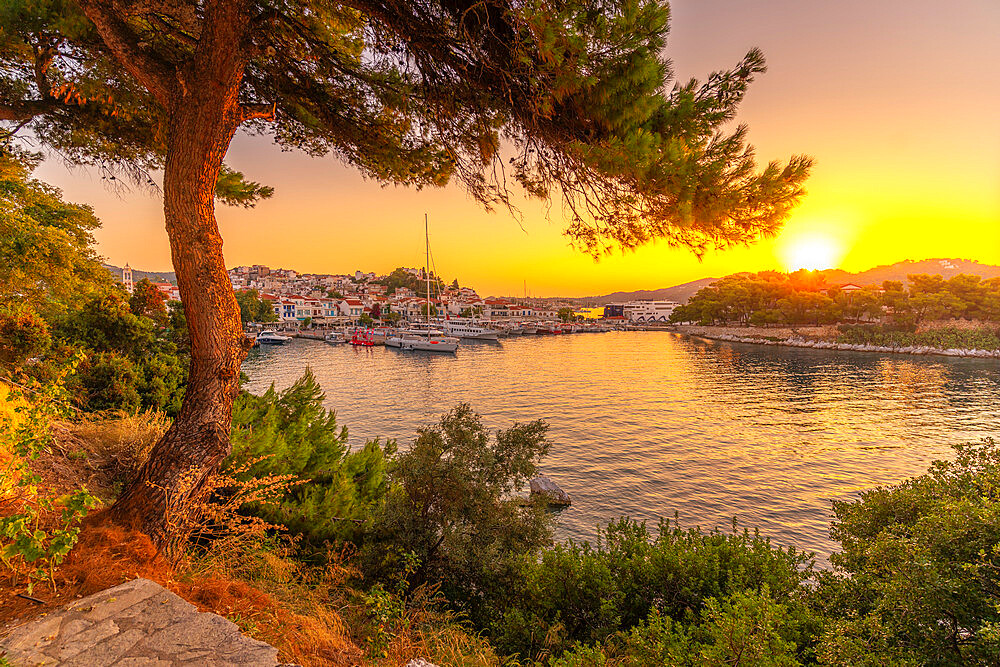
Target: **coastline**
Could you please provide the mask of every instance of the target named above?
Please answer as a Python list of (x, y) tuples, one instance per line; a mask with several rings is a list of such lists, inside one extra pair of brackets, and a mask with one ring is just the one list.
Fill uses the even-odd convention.
[(835, 329), (827, 326), (815, 327), (786, 328), (736, 327), (690, 325), (670, 325), (664, 330), (683, 335), (726, 342), (829, 350), (900, 354), (924, 356), (928, 355), (970, 358), (1000, 359), (1000, 350), (988, 350), (957, 348), (944, 349), (927, 346), (913, 346), (897, 347), (866, 344), (841, 343), (827, 339)]

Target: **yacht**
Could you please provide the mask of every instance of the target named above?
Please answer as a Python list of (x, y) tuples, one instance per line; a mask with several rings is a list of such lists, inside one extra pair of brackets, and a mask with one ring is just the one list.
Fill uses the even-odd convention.
[(426, 323), (416, 324), (394, 336), (386, 338), (385, 342), (387, 346), (396, 347), (401, 350), (455, 353), (459, 343), (458, 338), (443, 336), (441, 331), (432, 328), (430, 320), (431, 309), (430, 302), (430, 262), (428, 224), (427, 217), (425, 213), (425, 234), (426, 262), (424, 272), (427, 280), (425, 309), (427, 316)]
[(261, 344), (267, 344), (282, 345), (289, 341), (290, 337), (280, 335), (273, 331), (263, 331), (257, 336), (256, 341)]
[(402, 350), (427, 351), (433, 352), (454, 353), (457, 349), (460, 342), (457, 338), (437, 336), (424, 337), (414, 336), (399, 339), (398, 347)]
[(401, 329), (396, 333), (400, 335), (421, 336), (431, 335), (434, 336), (439, 336), (444, 335), (445, 332), (435, 327), (428, 323), (418, 323), (411, 323), (406, 329)]
[(449, 335), (460, 338), (483, 340), (490, 340), (494, 341), (498, 340), (500, 333), (496, 330), (483, 327), (471, 322), (461, 322), (447, 319), (444, 323), (444, 332)]

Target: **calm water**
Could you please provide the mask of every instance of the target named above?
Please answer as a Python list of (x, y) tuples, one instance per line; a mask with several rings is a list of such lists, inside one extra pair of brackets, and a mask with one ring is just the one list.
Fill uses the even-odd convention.
[(459, 402), (470, 402), (492, 428), (538, 418), (548, 420), (553, 447), (542, 469), (572, 495), (575, 504), (559, 515), (560, 536), (592, 540), (598, 525), (621, 515), (653, 520), (678, 513), (682, 525), (727, 528), (735, 515), (745, 526), (757, 526), (776, 542), (815, 550), (824, 558), (836, 545), (827, 538), (831, 500), (853, 498), (859, 491), (922, 472), (933, 459), (950, 456), (950, 445), (1000, 433), (997, 397), (1000, 386), (1000, 366), (995, 361), (898, 356), (716, 343), (659, 332), (614, 332), (602, 334), (512, 338), (500, 344), (464, 343), (455, 356), (400, 352), (396, 349), (331, 346), (318, 341), (294, 340), (286, 346), (253, 350), (245, 365), (252, 392), (262, 392), (272, 383), (285, 388), (310, 365), (355, 447), (376, 436), (397, 438), (403, 447), (413, 439), (417, 426), (431, 422)]

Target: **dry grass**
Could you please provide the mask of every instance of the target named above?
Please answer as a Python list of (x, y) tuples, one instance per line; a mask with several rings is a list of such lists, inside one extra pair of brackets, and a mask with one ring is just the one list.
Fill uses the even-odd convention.
[(401, 667), (418, 655), (442, 667), (498, 667), (509, 664), (499, 658), (486, 640), (468, 630), (443, 613), (414, 610), (411, 614), (411, 623), (389, 646), (387, 655), (384, 659), (368, 661), (370, 665)]
[(161, 412), (149, 411), (136, 414), (125, 413), (88, 419), (69, 425), (67, 429), (76, 440), (80, 449), (106, 469), (116, 479), (126, 479), (133, 475), (146, 460), (152, 447), (162, 436), (170, 426), (170, 419)]

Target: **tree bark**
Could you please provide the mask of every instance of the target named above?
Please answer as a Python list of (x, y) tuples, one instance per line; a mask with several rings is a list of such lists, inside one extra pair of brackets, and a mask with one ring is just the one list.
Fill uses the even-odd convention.
[(239, 390), (240, 368), (251, 343), (242, 330), (239, 310), (224, 263), (222, 242), (214, 212), (215, 184), (228, 146), (243, 117), (238, 95), (246, 59), (240, 46), (247, 21), (244, 2), (216, 2), (213, 9), (230, 9), (229, 15), (208, 16), (191, 67), (181, 74), (183, 94), (170, 103), (168, 148), (164, 176), (164, 209), (173, 262), (191, 339), (191, 360), (188, 382), (180, 412), (163, 438), (155, 444), (146, 463), (109, 511), (113, 519), (148, 533), (157, 546), (170, 552), (178, 535), (176, 518), (204, 493), (205, 484), (231, 450), (230, 434), (233, 402)]

